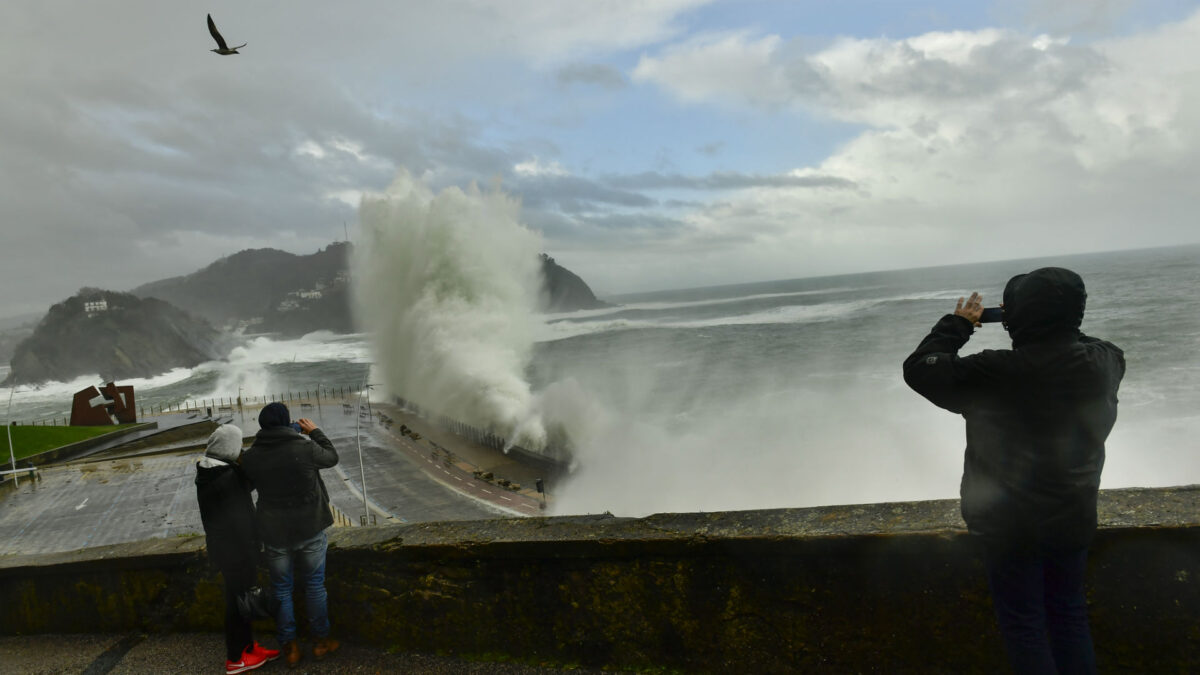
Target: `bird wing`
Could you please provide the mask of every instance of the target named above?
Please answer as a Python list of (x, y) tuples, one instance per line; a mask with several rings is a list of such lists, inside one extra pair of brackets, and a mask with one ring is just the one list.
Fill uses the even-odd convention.
[(210, 33), (217, 43), (219, 48), (223, 50), (227, 49), (226, 42), (217, 29), (210, 13), (207, 17), (207, 24)]

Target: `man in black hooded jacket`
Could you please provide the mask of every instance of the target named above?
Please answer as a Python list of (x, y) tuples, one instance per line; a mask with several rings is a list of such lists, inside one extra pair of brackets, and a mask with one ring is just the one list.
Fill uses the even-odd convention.
[(1088, 625), (1084, 581), (1087, 549), (1097, 526), (1096, 499), (1105, 457), (1104, 443), (1117, 417), (1117, 390), (1125, 370), (1124, 353), (1113, 344), (1080, 333), (1087, 294), (1082, 279), (1070, 270), (1050, 267), (1012, 278), (1004, 290), (1003, 317), (1014, 346), (1011, 350), (987, 350), (961, 358), (958, 354), (982, 318), (981, 296), (974, 292), (966, 302), (960, 297), (954, 313), (943, 316), (904, 363), (904, 377), (909, 386), (935, 404), (965, 417), (967, 439), (960, 507), (969, 532), (983, 544), (994, 605), (1011, 664), (1018, 673), (1095, 672), (1095, 658)]
[(297, 419), (299, 430), (292, 427), (288, 408), (281, 403), (273, 402), (264, 407), (259, 416), (260, 429), (253, 444), (242, 456), (242, 468), (258, 492), (257, 521), (275, 598), (278, 602), (276, 613), (277, 637), (289, 667), (296, 667), (301, 659), (292, 596), (294, 584), (298, 582), (305, 590), (310, 632), (315, 641), (311, 652), (319, 660), (338, 650), (340, 643), (330, 635), (325, 578), (327, 539), (324, 530), (333, 524), (327, 491), (319, 472), (338, 463), (339, 457), (331, 441), (310, 419)]

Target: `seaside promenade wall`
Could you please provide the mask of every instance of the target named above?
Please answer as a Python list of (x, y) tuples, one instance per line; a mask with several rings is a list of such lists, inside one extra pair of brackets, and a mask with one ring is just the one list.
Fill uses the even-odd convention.
[[(721, 673), (828, 672), (1005, 672), (981, 564), (958, 516), (956, 499), (938, 501), (738, 512), (663, 514), (633, 520), (606, 515), (447, 522), (330, 530), (329, 595), (336, 634), (344, 639), (404, 650), (493, 658)], [(1088, 584), (1093, 630), (1102, 672), (1200, 672), (1200, 485), (1182, 488), (1114, 490), (1101, 492), (1101, 527), (1089, 561)], [(0, 632), (7, 634), (91, 632), (221, 630), (222, 598), (219, 578), (208, 566), (201, 537), (152, 540), (60, 554), (0, 557)]]

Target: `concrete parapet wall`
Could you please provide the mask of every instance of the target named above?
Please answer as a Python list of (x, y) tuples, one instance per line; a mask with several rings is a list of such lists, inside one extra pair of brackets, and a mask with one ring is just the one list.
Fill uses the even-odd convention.
[[(199, 447), (203, 448), (208, 437), (220, 425), (212, 419), (202, 419), (197, 421), (173, 427), (143, 438), (137, 439), (113, 448), (113, 451), (124, 453), (160, 447), (188, 440), (197, 439)], [(164, 451), (173, 451), (178, 449), (169, 448)]]
[[(1003, 657), (980, 562), (957, 513), (957, 500), (718, 513), (663, 514), (637, 519), (591, 516), (447, 522), (330, 530), (329, 589), (335, 632), (345, 638), (406, 650), (643, 668), (662, 667), (692, 672), (1004, 672)], [(1092, 549), (1088, 581), (1094, 635), (1102, 671), (1185, 672), (1200, 670), (1200, 487), (1106, 491), (1101, 494), (1101, 530)], [(206, 565), (202, 537), (156, 540), (59, 554), (0, 557), (0, 630), (7, 634), (46, 632), (221, 630), (220, 580)]]

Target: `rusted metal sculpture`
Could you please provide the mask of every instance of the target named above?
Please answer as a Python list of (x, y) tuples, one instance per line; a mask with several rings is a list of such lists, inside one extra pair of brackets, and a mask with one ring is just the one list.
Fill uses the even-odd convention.
[(78, 392), (74, 395), (70, 422), (72, 426), (89, 426), (112, 425), (126, 423), (136, 423), (137, 419), (135, 403), (134, 390), (133, 386), (118, 386), (113, 382), (109, 382), (99, 389), (93, 385)]

